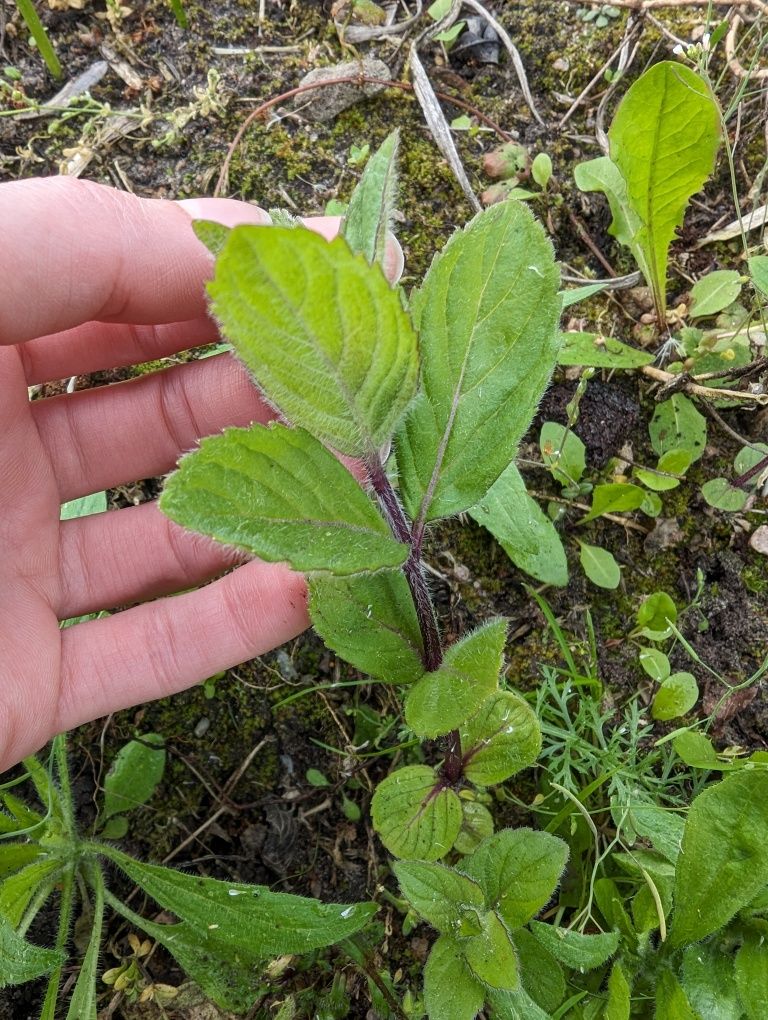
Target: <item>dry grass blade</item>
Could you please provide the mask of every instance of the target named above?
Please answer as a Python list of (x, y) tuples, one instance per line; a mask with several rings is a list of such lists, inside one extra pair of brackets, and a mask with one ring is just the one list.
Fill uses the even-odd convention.
[(487, 21), (502, 41), (510, 56), (525, 100), (535, 119), (542, 126), (546, 125), (537, 109), (528, 82), (526, 72), (518, 51), (505, 29), (477, 0), (463, 0), (464, 6), (468, 6)]
[(415, 94), (420, 104), (428, 126), (438, 147), (448, 162), (457, 180), (475, 212), (481, 211), (481, 204), (474, 193), (453, 141), (450, 129), (419, 56), (415, 44), (410, 48), (410, 64)]
[(749, 213), (719, 229), (712, 231), (696, 243), (695, 247), (699, 248), (708, 244), (731, 239), (740, 235), (742, 228), (745, 232), (763, 227), (768, 221), (768, 204), (764, 204)]

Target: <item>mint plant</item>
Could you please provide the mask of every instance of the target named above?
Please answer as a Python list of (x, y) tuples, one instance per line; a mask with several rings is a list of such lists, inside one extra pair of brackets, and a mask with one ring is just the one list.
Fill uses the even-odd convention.
[[(245, 1011), (252, 1005), (260, 986), (259, 965), (272, 956), (324, 947), (347, 938), (363, 927), (377, 909), (374, 904), (321, 904), (305, 898), (273, 892), (266, 887), (223, 882), (137, 861), (110, 842), (127, 831), (126, 813), (151, 797), (162, 769), (165, 753), (154, 734), (128, 744), (119, 754), (106, 779), (98, 823), (99, 837), (88, 838), (77, 823), (64, 736), (54, 740), (50, 768), (33, 756), (25, 760), (26, 778), (32, 783), (43, 808), (42, 812), (10, 792), (11, 782), (0, 793), (0, 988), (40, 978), (48, 980), (39, 1020), (52, 1020), (57, 1013), (63, 969), (71, 953), (70, 941), (74, 918), (81, 917), (90, 933), (66, 1015), (69, 1020), (97, 1020), (97, 979), (107, 906), (164, 947), (215, 1003), (227, 1010)], [(117, 868), (155, 902), (178, 919), (175, 923), (158, 923), (142, 917), (109, 889), (106, 867)], [(27, 935), (56, 890), (59, 920), (52, 945), (40, 946)]]
[[(209, 291), (215, 317), (267, 400), (285, 419), (204, 439), (167, 482), (159, 506), (174, 521), (267, 560), (280, 561), (308, 574), (312, 621), (327, 645), (356, 668), (402, 691), (405, 722), (418, 738), (443, 742), (438, 761), (401, 767), (377, 786), (371, 805), (374, 826), (387, 849), (402, 860), (400, 882), (461, 846), (471, 848), (493, 823), (477, 797), (535, 761), (542, 738), (528, 702), (501, 684), (507, 621), (495, 617), (446, 645), (421, 563), (427, 530), (433, 522), (468, 511), (493, 531), (505, 528), (512, 545), (523, 541), (532, 510), (513, 459), (556, 362), (561, 301), (552, 249), (541, 227), (519, 202), (492, 206), (450, 239), (410, 298), (388, 283), (381, 269), (394, 205), (397, 137), (394, 133), (371, 159), (351, 200), (341, 236), (330, 242), (295, 225), (226, 229), (200, 223), (198, 233), (218, 255)], [(472, 889), (467, 927), (456, 952), (474, 975), (467, 985), (511, 989), (515, 955), (496, 896), (466, 877)], [(520, 925), (547, 900), (564, 864), (564, 849), (557, 839), (530, 834), (539, 850), (530, 863), (548, 877)], [(510, 831), (474, 850), (491, 861), (520, 836)], [(363, 484), (336, 458), (339, 453), (357, 460)], [(445, 940), (435, 946), (436, 961), (449, 956)], [(550, 569), (564, 583), (563, 555)], [(490, 958), (502, 948), (507, 955), (500, 964)], [(448, 1015), (433, 1007), (432, 1020)], [(429, 874), (453, 875), (446, 867)]]

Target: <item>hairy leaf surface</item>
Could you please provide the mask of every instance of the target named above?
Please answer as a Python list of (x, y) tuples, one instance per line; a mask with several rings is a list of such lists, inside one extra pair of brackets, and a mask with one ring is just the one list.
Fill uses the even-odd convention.
[(373, 824), (385, 847), (398, 857), (428, 861), (438, 860), (450, 850), (460, 830), (462, 822), (461, 800), (453, 790), (440, 787), (438, 777), (434, 769), (425, 765), (414, 765), (399, 769), (385, 778), (377, 787), (371, 802), (371, 809)]
[(397, 877), (402, 893), (417, 913), (440, 932), (459, 935), (466, 919), (469, 923), (473, 932), (479, 931), (479, 915), (485, 912), (483, 893), (478, 883), (452, 869), (441, 864), (421, 861), (402, 861), (393, 863), (393, 869)]
[(257, 424), (248, 429), (227, 429), (223, 435), (202, 439), (199, 450), (181, 459), (179, 470), (168, 479), (160, 501), (160, 509), (175, 522), (247, 551), (269, 562), (288, 562), (295, 570), (326, 571), (342, 575), (400, 565), (407, 557), (408, 547), (392, 538), (388, 526), (373, 503), (346, 468), (323, 445), (303, 429), (273, 423), (267, 426)]
[(309, 610), (315, 629), (329, 647), (356, 668), (384, 682), (396, 684), (413, 682), (423, 675), (422, 651), (423, 645), (412, 597), (403, 573), (399, 571), (384, 571), (371, 575), (357, 575), (345, 578), (318, 576), (309, 580)]
[(490, 531), (516, 566), (541, 582), (562, 586), (568, 583), (568, 573), (566, 555), (559, 535), (551, 520), (544, 514), (537, 503), (527, 493), (524, 482), (516, 466), (510, 464), (477, 505), (468, 510), (471, 516)]
[(476, 216), (465, 229), (454, 234), (433, 263), (422, 285), (412, 296), (411, 311), (419, 336), (422, 359), (422, 388), (398, 433), (397, 454), (403, 499), (413, 519), (432, 520), (468, 509), (479, 501), (511, 461), (554, 368), (558, 344), (557, 329), (561, 300), (557, 293), (558, 275), (550, 243), (528, 210), (519, 201), (495, 205)]
[(383, 265), (386, 250), (387, 232), (391, 224), (395, 208), (397, 188), (397, 174), (396, 163), (400, 132), (396, 129), (385, 140), (379, 148), (369, 159), (359, 182), (353, 191), (346, 214), (341, 226), (341, 233), (354, 253), (362, 253), (369, 263), (377, 262)]
[(5, 917), (0, 913), (0, 988), (29, 981), (48, 973), (62, 962), (61, 954), (53, 950), (40, 947), (28, 942), (16, 933), (15, 929)]
[(485, 997), (485, 988), (473, 974), (465, 960), (458, 940), (442, 934), (434, 944), (424, 969), (424, 991), (425, 1003), (430, 1020), (473, 1020), (482, 1008)]
[(556, 889), (568, 857), (568, 848), (564, 841), (548, 833), (522, 828), (503, 830), (485, 839), (474, 853), (459, 865), (462, 871), (480, 884), (488, 907), (498, 911), (503, 920), (513, 929), (526, 924), (548, 901)]
[(209, 286), (214, 312), (223, 330), (267, 397), (293, 422), (345, 454), (357, 456), (373, 453), (391, 437), (416, 391), (418, 368), (417, 340), (398, 293), (392, 289), (378, 266), (370, 267), (362, 256), (353, 254), (343, 237), (329, 242), (310, 230), (279, 227), (240, 226), (233, 229), (216, 264), (216, 275)]
[(480, 786), (489, 786), (507, 779), (535, 761), (541, 748), (541, 732), (535, 713), (524, 699), (512, 692), (501, 691), (494, 694), (485, 701), (479, 712), (461, 727), (461, 740), (465, 761), (464, 773), (468, 780)]
[(490, 911), (483, 920), (484, 928), (483, 932), (468, 939), (463, 946), (465, 957), (474, 974), (492, 988), (512, 990), (519, 986), (519, 976), (515, 948), (507, 930), (495, 912)]
[(567, 966), (586, 971), (602, 966), (616, 951), (620, 937), (618, 931), (598, 934), (583, 934), (576, 931), (570, 931), (552, 924), (536, 921), (530, 921), (531, 932), (549, 952)]
[(353, 934), (365, 925), (377, 909), (373, 903), (328, 904), (312, 899), (271, 891), (268, 887), (225, 882), (138, 861), (113, 847), (104, 846), (101, 851), (159, 904), (200, 931), (208, 931), (212, 940), (234, 947), (246, 947), (249, 953), (267, 956), (305, 952), (330, 945)]
[(696, 797), (689, 810), (676, 869), (675, 910), (669, 940), (674, 947), (696, 942), (722, 927), (768, 883), (768, 844), (764, 838), (768, 826), (768, 773), (762, 770), (744, 771), (729, 776)]
[(424, 674), (409, 691), (405, 701), (405, 717), (408, 724), (419, 736), (431, 738), (450, 732), (478, 710), (487, 697), (496, 690), (502, 665), (507, 626), (506, 619), (498, 618), (479, 627), (448, 648), (441, 666), (438, 670)]

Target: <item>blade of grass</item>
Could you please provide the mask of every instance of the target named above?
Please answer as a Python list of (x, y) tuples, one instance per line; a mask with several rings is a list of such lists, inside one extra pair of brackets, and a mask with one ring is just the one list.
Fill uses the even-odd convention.
[(43, 25), (36, 11), (32, 0), (16, 0), (17, 7), (28, 28), (45, 63), (53, 77), (60, 79), (63, 74), (61, 65)]

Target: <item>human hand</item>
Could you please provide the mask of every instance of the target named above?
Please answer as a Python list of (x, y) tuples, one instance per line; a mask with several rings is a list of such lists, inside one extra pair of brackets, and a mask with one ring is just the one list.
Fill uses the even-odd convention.
[[(304, 579), (283, 565), (251, 561), (196, 591), (187, 590), (220, 574), (239, 560), (207, 539), (179, 528), (160, 514), (155, 503), (59, 522), (60, 504), (86, 494), (168, 472), (197, 439), (228, 426), (273, 418), (241, 365), (228, 354), (183, 364), (123, 383), (29, 402), (28, 385), (160, 358), (217, 339), (216, 327), (206, 314), (204, 287), (213, 260), (192, 232), (190, 216), (214, 219), (226, 225), (267, 222), (261, 209), (234, 201), (206, 199), (183, 203), (148, 200), (68, 177), (0, 184), (0, 221), (3, 225), (0, 282), (0, 771), (40, 748), (53, 735), (116, 710), (172, 694), (289, 640), (308, 626)], [(60, 631), (59, 620), (131, 603), (144, 604)], [(339, 219), (319, 218), (307, 223), (329, 237), (337, 231)], [(185, 594), (147, 601), (180, 590)], [(392, 258), (391, 277), (400, 271)]]

